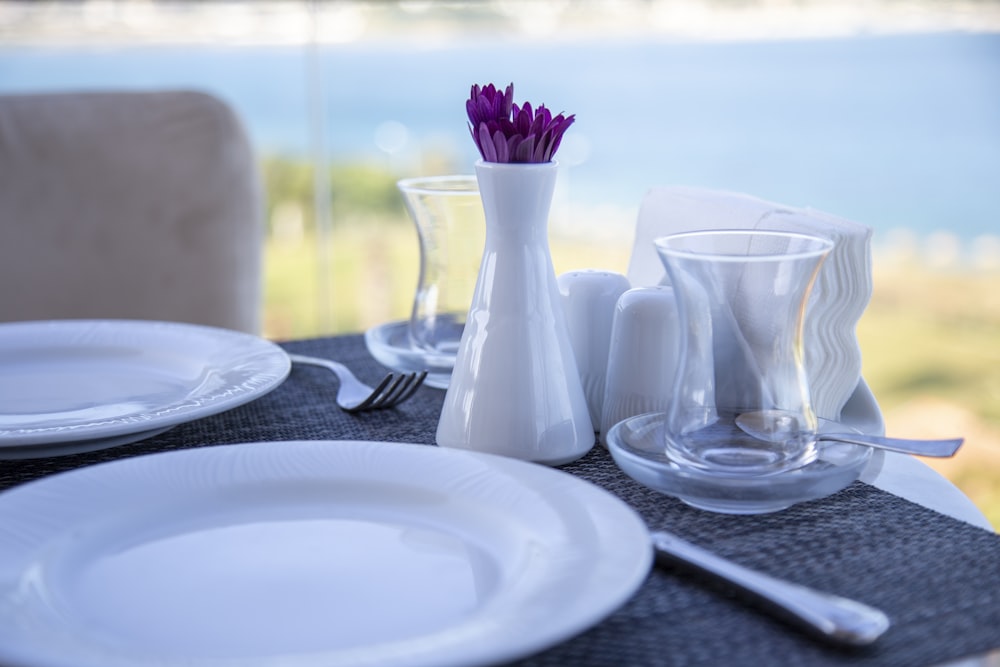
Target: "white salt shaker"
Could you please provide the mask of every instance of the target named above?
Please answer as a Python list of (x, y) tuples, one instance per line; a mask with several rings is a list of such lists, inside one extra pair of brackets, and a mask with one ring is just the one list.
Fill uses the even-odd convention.
[(605, 389), (605, 381), (614, 312), (619, 297), (631, 287), (625, 275), (604, 270), (586, 269), (563, 273), (557, 280), (562, 297), (567, 324), (581, 381), (595, 432), (599, 430)]
[(600, 425), (601, 443), (606, 446), (606, 433), (617, 423), (633, 416), (649, 412), (661, 412), (667, 410), (678, 362), (680, 338), (679, 313), (673, 289), (667, 285), (632, 289), (622, 294), (617, 303), (614, 313), (601, 421)]

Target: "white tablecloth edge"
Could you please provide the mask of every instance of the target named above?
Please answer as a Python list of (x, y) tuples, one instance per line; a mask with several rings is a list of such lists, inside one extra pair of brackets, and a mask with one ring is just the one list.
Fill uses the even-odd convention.
[(959, 489), (948, 480), (921, 460), (909, 455), (885, 451), (881, 468), (871, 480), (862, 475), (863, 481), (868, 481), (876, 487), (941, 513), (990, 531), (995, 532), (994, 528), (979, 508)]

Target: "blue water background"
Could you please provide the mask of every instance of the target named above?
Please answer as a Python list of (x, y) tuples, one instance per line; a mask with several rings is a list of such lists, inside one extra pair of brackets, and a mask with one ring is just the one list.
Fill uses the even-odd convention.
[[(422, 150), (450, 152), (462, 171), (470, 171), (476, 156), (465, 125), (464, 103), (471, 82), (515, 82), (517, 97), (577, 115), (561, 153), (570, 201), (583, 207), (611, 206), (635, 209), (650, 186), (684, 184), (741, 191), (787, 204), (808, 205), (872, 225), (878, 233), (904, 227), (922, 235), (944, 229), (964, 239), (1000, 232), (1000, 34), (942, 33), (810, 40), (712, 42), (593, 38), (559, 42), (469, 38), (428, 45), (415, 40), (367, 41), (324, 47), (319, 61), (323, 84), (326, 141), (331, 160), (378, 160), (406, 175)], [(212, 91), (231, 102), (245, 120), (260, 153), (312, 153), (309, 117), (311, 48), (307, 46), (0, 47), (0, 92), (93, 88), (193, 87)], [(379, 128), (403, 126), (407, 130), (405, 143), (376, 145)]]

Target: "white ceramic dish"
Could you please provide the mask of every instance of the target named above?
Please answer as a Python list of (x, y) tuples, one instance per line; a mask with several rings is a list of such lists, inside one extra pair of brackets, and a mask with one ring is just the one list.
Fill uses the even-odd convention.
[(409, 338), (407, 320), (386, 323), (369, 329), (365, 332), (365, 340), (368, 351), (381, 364), (393, 370), (406, 373), (429, 371), (423, 385), (441, 389), (448, 387), (455, 362), (455, 355), (442, 353), (434, 354), (412, 347)]
[(258, 398), (278, 386), (288, 374), (291, 362), (279, 346), (255, 336), (225, 329), (178, 323), (126, 320), (57, 320), (0, 324), (0, 458), (22, 458), (59, 455), (114, 446), (143, 439), (181, 423), (216, 414)]
[(624, 603), (645, 579), (653, 557), (643, 520), (620, 500), (596, 486), (560, 471), (512, 459), (427, 446), (369, 442), (299, 441), (209, 447), (123, 459), (45, 478), (0, 494), (0, 664), (46, 667), (222, 667), (332, 667), (350, 665), (465, 667), (509, 661), (547, 648), (592, 626)]
[[(740, 475), (706, 471), (683, 464), (671, 458), (666, 450), (663, 429), (664, 413), (648, 413), (619, 422), (607, 434), (608, 448), (619, 467), (633, 479), (657, 491), (674, 496), (692, 506), (714, 512), (733, 514), (758, 514), (778, 511), (796, 504), (825, 497), (841, 490), (859, 478), (869, 465), (881, 466), (883, 451), (874, 456), (871, 447), (824, 441), (819, 443), (820, 453), (816, 460), (800, 468), (779, 474), (761, 475)], [(845, 425), (821, 420), (821, 429), (831, 432), (849, 430)]]

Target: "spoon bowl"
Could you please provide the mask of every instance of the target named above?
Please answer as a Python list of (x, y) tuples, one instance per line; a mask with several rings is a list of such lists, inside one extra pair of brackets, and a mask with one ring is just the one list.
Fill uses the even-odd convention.
[[(928, 457), (945, 458), (953, 456), (964, 442), (964, 438), (944, 439), (907, 439), (846, 432), (820, 432), (815, 435), (817, 441), (833, 441), (861, 445), (884, 450)], [(777, 410), (762, 410), (742, 413), (736, 417), (735, 422), (740, 429), (755, 438), (770, 442), (780, 442), (796, 437), (801, 430), (797, 418)]]

